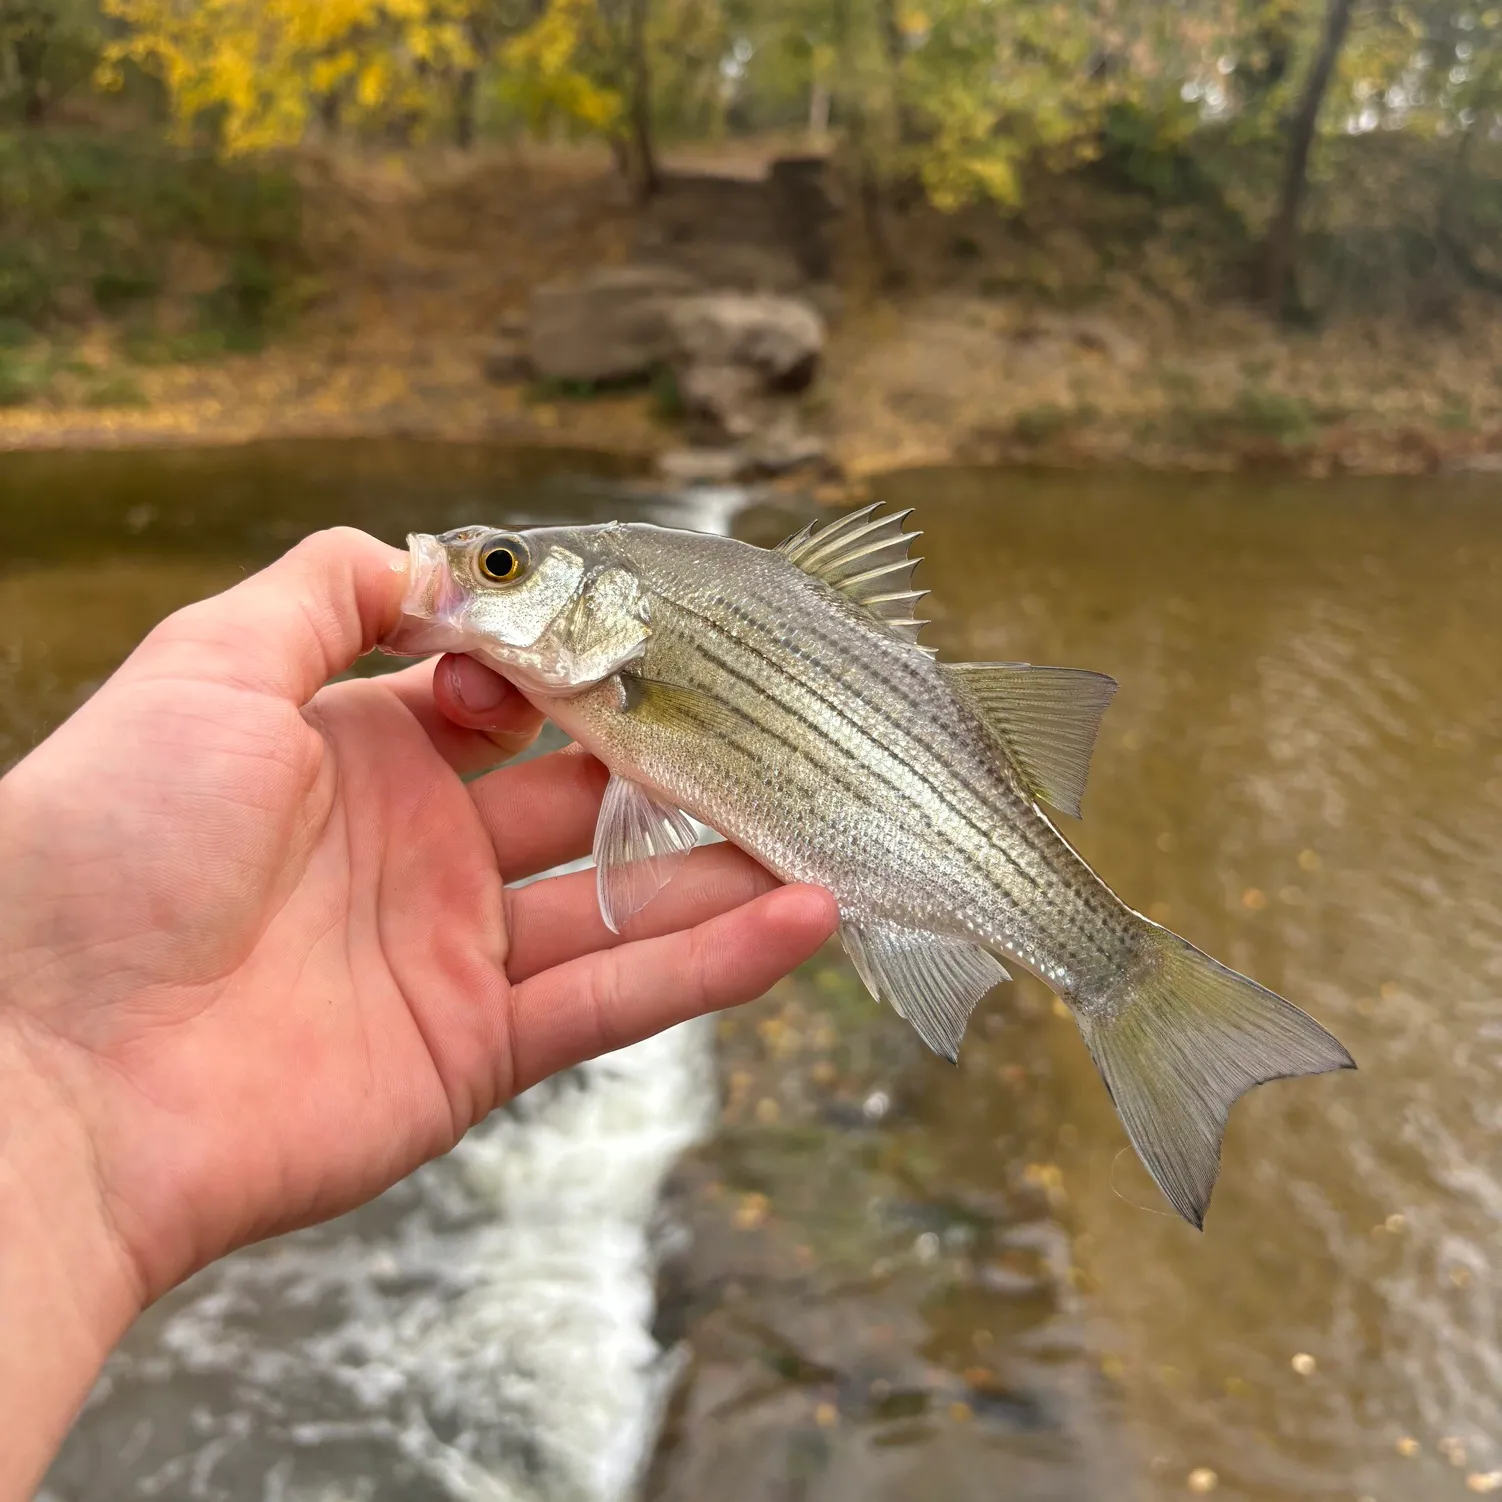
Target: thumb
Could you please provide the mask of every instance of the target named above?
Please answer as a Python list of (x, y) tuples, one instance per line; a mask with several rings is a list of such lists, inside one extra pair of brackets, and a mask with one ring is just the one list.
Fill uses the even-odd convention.
[(341, 527), (312, 534), (271, 565), (225, 592), (177, 611), (154, 630), (121, 669), (121, 676), (167, 676), (234, 684), (304, 704), (332, 677), (348, 668), (396, 624), (407, 581), (408, 555), (355, 528)]

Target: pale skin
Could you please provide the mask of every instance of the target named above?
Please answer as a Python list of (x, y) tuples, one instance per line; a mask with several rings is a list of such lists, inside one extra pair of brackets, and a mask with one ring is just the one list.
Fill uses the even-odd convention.
[(405, 584), (405, 554), (344, 528), (312, 537), (267, 570), (166, 620), (78, 712), (0, 782), (0, 1482), (0, 1500), (30, 1496), (109, 1352), (143, 1308), (199, 1268), (241, 1245), (348, 1211), (449, 1147), (493, 1109), (548, 1074), (696, 1015), (749, 1000), (814, 952), (836, 929), (834, 900), (820, 888), (784, 886), (728, 845), (697, 850), (671, 885), (617, 938), (599, 920), (591, 871), (508, 890), (504, 883), (587, 853), (606, 772), (573, 750), (462, 781), (532, 741), (538, 716), (502, 679), (467, 659), (441, 658), (383, 678), (325, 685), (394, 626)]

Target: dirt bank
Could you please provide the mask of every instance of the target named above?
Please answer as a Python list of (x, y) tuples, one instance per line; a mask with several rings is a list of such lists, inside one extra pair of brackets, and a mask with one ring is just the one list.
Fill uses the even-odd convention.
[[(826, 304), (834, 313), (823, 376), (803, 399), (805, 425), (824, 436), (837, 469), (851, 478), (914, 463), (1007, 462), (1218, 469), (1257, 464), (1307, 471), (1413, 472), (1502, 466), (1502, 304), (1480, 293), (1424, 325), (1399, 317), (1348, 317), (1319, 331), (1290, 333), (1233, 299), (1203, 297), (1156, 241), (1133, 261), (1079, 283), (1068, 269), (1091, 247), (1061, 223), (1050, 238), (1032, 233), (1025, 262), (970, 227), (940, 226), (900, 290), (877, 290), (844, 236)], [(434, 156), (377, 162), (301, 160), (309, 293), (297, 325), (262, 352), (195, 362), (140, 364), (111, 323), (56, 335), (41, 355), (53, 372), (42, 395), (0, 410), (0, 448), (237, 442), (266, 437), (392, 435), (591, 445), (644, 460), (682, 442), (660, 391), (570, 395), (518, 380), (495, 383), (484, 372), (500, 328), (520, 317), (538, 281), (628, 259), (642, 228), (606, 161), (586, 154), (532, 151), (479, 158)], [(763, 163), (746, 155), (719, 166), (752, 177)]]

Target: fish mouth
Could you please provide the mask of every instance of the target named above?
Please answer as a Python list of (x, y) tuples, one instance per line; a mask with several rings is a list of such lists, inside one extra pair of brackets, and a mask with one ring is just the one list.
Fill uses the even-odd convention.
[(451, 579), (444, 548), (435, 536), (428, 534), (409, 534), (407, 538), (409, 553), (409, 577), (407, 590), (402, 603), (402, 617), (420, 620), (432, 620), (443, 614), (445, 605), (452, 603), (444, 598), (451, 590)]
[(467, 639), (458, 623), (463, 603), (463, 593), (456, 587), (443, 544), (431, 534), (408, 534), (408, 583), (397, 622), (378, 645), (388, 653), (401, 656), (418, 656), (438, 652), (466, 650)]

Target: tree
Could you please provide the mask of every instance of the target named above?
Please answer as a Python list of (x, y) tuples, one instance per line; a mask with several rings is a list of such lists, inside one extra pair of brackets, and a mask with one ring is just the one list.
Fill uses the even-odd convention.
[(655, 5), (649, 0), (550, 0), (533, 25), (508, 42), (500, 53), (502, 94), (518, 109), (535, 132), (555, 126), (605, 139), (639, 200), (649, 199), (661, 186), (656, 143), (655, 75), (659, 67), (672, 67), (672, 54), (664, 48), (665, 34), (701, 23), (708, 0), (685, 0)]
[(163, 79), (180, 131), (191, 132), (204, 118), (212, 121), (221, 149), (230, 154), (294, 144), (332, 96), (350, 117), (370, 122), (429, 119), (438, 114), (439, 82), (473, 63), (465, 0), (169, 0), (104, 0), (106, 13), (127, 25), (126, 33), (106, 49), (101, 77), (106, 84), (118, 84), (127, 59)]
[(0, 104), (18, 101), (22, 119), (29, 124), (42, 124), (54, 99), (91, 74), (101, 44), (96, 7), (87, 0), (0, 0)]
[(1293, 116), (1289, 122), (1286, 150), (1278, 201), (1266, 242), (1265, 294), (1271, 306), (1280, 314), (1291, 311), (1296, 301), (1294, 279), (1300, 216), (1307, 187), (1309, 161), (1321, 111), (1351, 19), (1353, 0), (1328, 0), (1319, 45), (1305, 78)]

